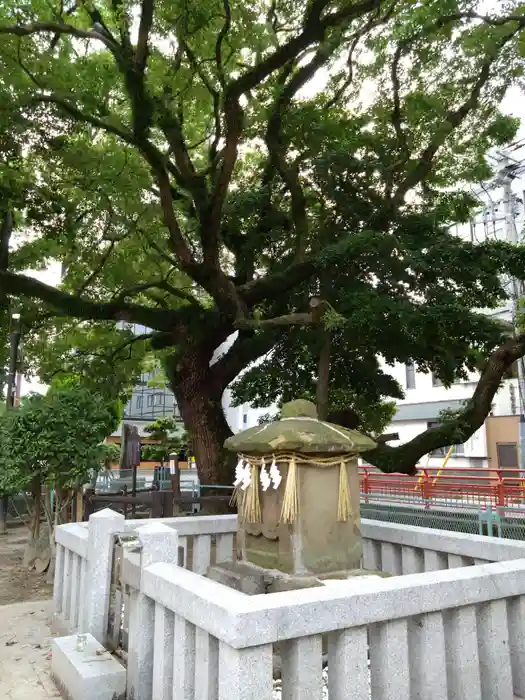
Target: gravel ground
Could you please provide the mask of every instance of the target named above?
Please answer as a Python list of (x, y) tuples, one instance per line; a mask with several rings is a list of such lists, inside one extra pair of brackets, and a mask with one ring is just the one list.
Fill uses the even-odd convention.
[(52, 586), (46, 583), (46, 575), (31, 571), (22, 565), (22, 559), (27, 538), (27, 531), (24, 526), (9, 528), (8, 535), (0, 537), (0, 606), (15, 603), (49, 599), (52, 595)]
[(53, 607), (52, 600), (0, 606), (0, 698), (8, 700), (47, 700), (61, 697), (50, 677), (51, 659), (51, 641), (52, 633), (50, 627), (52, 619)]

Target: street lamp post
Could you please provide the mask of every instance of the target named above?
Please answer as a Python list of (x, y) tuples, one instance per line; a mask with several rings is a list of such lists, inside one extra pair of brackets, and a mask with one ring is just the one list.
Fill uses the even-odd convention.
[(6, 397), (6, 408), (9, 409), (15, 407), (15, 397), (17, 382), (17, 377), (19, 353), (21, 338), (20, 314), (16, 313), (11, 316), (13, 322), (16, 324), (10, 334), (10, 355), (9, 368)]
[[(9, 369), (7, 381), (6, 400), (6, 409), (14, 408), (15, 402), (15, 394), (17, 386), (16, 378), (17, 374), (18, 366), (19, 349), (21, 340), (21, 335), (20, 314), (14, 313), (10, 318), (15, 324), (10, 333), (10, 350)], [(0, 499), (0, 535), (7, 535), (7, 522), (8, 496), (3, 495)]]

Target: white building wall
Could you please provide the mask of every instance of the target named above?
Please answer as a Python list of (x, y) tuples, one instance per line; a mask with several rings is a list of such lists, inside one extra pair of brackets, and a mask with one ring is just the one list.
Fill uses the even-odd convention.
[[(457, 382), (450, 387), (434, 386), (431, 374), (415, 372), (415, 388), (410, 389), (406, 388), (406, 368), (402, 363), (394, 366), (383, 366), (401, 385), (405, 392), (405, 398), (397, 402), (399, 407), (427, 407), (436, 404), (436, 409), (443, 410), (446, 403), (469, 400), (477, 386), (478, 374), (471, 373), (468, 381)], [(458, 467), (488, 467), (488, 457), (485, 425), (483, 426), (463, 445), (463, 454), (452, 453), (447, 465)], [(492, 416), (515, 415), (519, 409), (517, 379), (504, 381), (494, 398)], [(437, 416), (420, 420), (393, 420), (385, 432), (397, 432), (400, 440), (388, 442), (393, 446), (406, 443), (427, 429), (429, 420), (436, 420)], [(444, 460), (443, 456), (428, 456), (421, 460), (420, 466), (440, 467)], [(454, 403), (453, 408), (458, 406)]]
[(231, 392), (228, 387), (223, 394), (222, 403), (226, 419), (232, 431), (236, 433), (259, 424), (259, 419), (263, 416), (269, 413), (275, 414), (279, 411), (276, 405), (267, 408), (254, 408), (248, 402), (239, 406), (233, 406)]

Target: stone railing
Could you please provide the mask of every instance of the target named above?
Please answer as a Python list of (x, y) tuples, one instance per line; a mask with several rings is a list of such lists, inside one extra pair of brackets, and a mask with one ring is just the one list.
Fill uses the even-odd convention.
[(370, 520), (362, 520), (361, 530), (363, 538), (363, 566), (368, 569), (383, 571), (395, 575), (411, 574), (518, 559), (525, 557), (525, 542), (487, 537)]
[(177, 533), (160, 524), (145, 526), (137, 531), (143, 543), (142, 562), (129, 567), (125, 581), (136, 588), (132, 598), (128, 664), (128, 690), (133, 698), (255, 700), (272, 697), (275, 654), (279, 653), (283, 700), (319, 697), (323, 664), (323, 646), (327, 653), (329, 698), (346, 699), (350, 687), (354, 700), (375, 700), (473, 698), (511, 698), (525, 694), (525, 559), (381, 579), (342, 581), (333, 586), (259, 596), (247, 596), (161, 559), (178, 550)]
[[(212, 562), (212, 537), (214, 541), (214, 563), (231, 559), (233, 555), (234, 537), (237, 526), (237, 516), (209, 516), (140, 520), (125, 520), (123, 516), (108, 509), (93, 514), (88, 523), (78, 523), (59, 526), (56, 532), (56, 564), (54, 582), (54, 593), (55, 611), (59, 629), (65, 632), (85, 631), (91, 633), (101, 643), (106, 642), (113, 550), (113, 538), (116, 533), (133, 531), (146, 525), (162, 524), (173, 529), (176, 525), (178, 537), (178, 553), (170, 560), (197, 573), (204, 573)], [(139, 555), (131, 555), (124, 565), (133, 568), (133, 564), (140, 560)]]
[[(134, 528), (142, 544), (141, 554), (126, 555), (122, 571), (123, 582), (131, 589), (128, 652), (128, 700), (259, 700), (272, 698), (277, 655), (279, 660), (283, 700), (320, 698), (323, 661), (327, 662), (329, 700), (355, 699), (392, 700), (462, 700), (525, 697), (525, 543), (501, 540), (363, 520), (364, 566), (402, 575), (387, 578), (341, 581), (330, 586), (250, 597), (201, 576), (212, 560), (211, 536), (215, 536), (218, 561), (232, 559), (236, 520), (230, 516), (127, 522), (109, 510), (92, 516), (87, 536), (79, 534), (83, 526), (65, 526), (56, 541), (78, 557), (87, 552), (90, 587), (85, 587), (86, 613), (83, 624), (99, 641), (104, 638), (109, 592), (110, 543), (114, 532)], [(64, 610), (73, 610), (66, 576), (56, 586), (55, 597)], [(75, 537), (84, 542), (84, 549), (71, 542)]]
[(65, 631), (73, 632), (83, 628), (88, 622), (88, 613), (84, 606), (84, 602), (88, 593), (88, 551), (89, 529), (80, 524), (71, 524), (58, 527), (56, 531), (56, 550), (54, 584), (54, 591), (55, 613)]

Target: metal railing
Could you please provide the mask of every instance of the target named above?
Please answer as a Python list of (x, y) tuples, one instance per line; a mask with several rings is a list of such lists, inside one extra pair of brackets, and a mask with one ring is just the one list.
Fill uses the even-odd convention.
[(372, 467), (364, 466), (359, 469), (361, 497), (366, 504), (372, 497), (374, 501), (383, 500), (390, 502), (409, 502), (422, 504), (428, 507), (432, 505), (445, 505), (457, 508), (487, 507), (496, 508), (525, 508), (525, 475), (520, 475), (517, 470), (461, 467), (441, 468), (420, 467), (417, 476), (412, 477), (400, 474), (385, 474)]
[(525, 540), (525, 477), (510, 469), (451, 468), (420, 468), (417, 476), (411, 477), (399, 474), (384, 474), (371, 467), (362, 467), (360, 471), (361, 503), (361, 516), (380, 521), (510, 539)]

